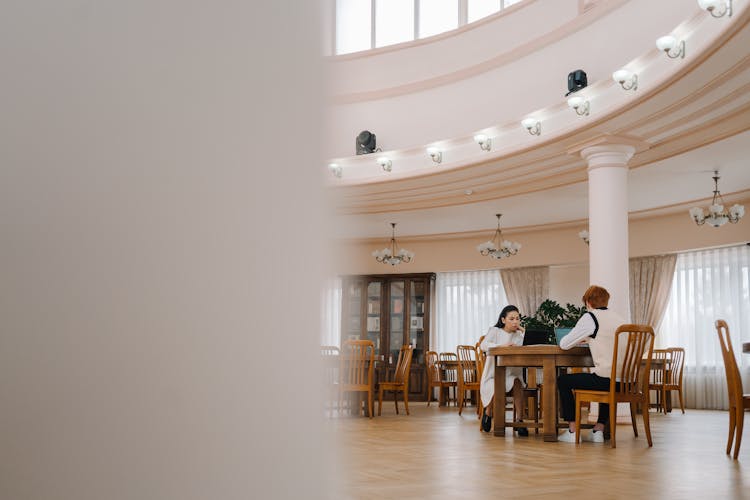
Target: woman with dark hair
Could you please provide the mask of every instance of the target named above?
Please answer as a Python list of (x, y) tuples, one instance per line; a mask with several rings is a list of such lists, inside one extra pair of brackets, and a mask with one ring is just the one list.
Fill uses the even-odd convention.
[[(480, 346), (482, 350), (486, 352), (492, 347), (503, 346), (522, 345), (524, 331), (520, 324), (520, 314), (518, 308), (513, 305), (508, 305), (502, 309), (496, 324), (490, 328)], [(481, 400), (485, 406), (482, 421), (482, 429), (486, 432), (490, 431), (491, 425), (494, 391), (494, 383), (495, 365), (493, 356), (488, 356), (482, 376), (480, 387)], [(514, 419), (521, 422), (524, 408), (524, 394), (523, 369), (519, 367), (507, 367), (506, 372), (506, 379), (505, 384), (507, 395), (512, 395), (514, 400)], [(523, 427), (517, 427), (519, 436), (528, 436), (528, 430)]]

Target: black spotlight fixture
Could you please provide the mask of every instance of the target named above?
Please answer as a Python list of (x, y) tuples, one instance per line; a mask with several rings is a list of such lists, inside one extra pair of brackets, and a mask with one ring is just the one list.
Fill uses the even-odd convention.
[(585, 71), (579, 69), (571, 72), (568, 75), (568, 93), (564, 95), (567, 96), (587, 86), (587, 76)]
[(376, 151), (376, 135), (370, 131), (364, 130), (358, 134), (355, 140), (356, 153), (357, 155), (368, 154), (372, 153)]

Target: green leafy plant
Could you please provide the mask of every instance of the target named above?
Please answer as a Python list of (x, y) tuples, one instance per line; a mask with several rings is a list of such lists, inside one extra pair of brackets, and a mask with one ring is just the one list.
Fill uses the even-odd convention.
[(564, 308), (556, 301), (548, 299), (542, 302), (533, 316), (521, 316), (521, 323), (527, 329), (552, 331), (556, 328), (570, 328), (574, 327), (578, 320), (586, 311), (586, 307), (578, 307), (568, 302)]

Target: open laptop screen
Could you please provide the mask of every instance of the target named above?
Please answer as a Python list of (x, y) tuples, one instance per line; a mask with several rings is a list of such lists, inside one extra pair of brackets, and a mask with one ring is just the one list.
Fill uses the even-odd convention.
[(523, 340), (523, 345), (546, 345), (553, 344), (554, 346), (554, 341), (550, 343), (550, 332), (546, 331), (534, 330), (526, 330)]

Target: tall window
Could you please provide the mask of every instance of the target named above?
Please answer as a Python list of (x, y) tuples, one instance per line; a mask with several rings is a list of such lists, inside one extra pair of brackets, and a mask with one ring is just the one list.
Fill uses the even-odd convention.
[(320, 339), (321, 345), (336, 346), (340, 346), (341, 331), (342, 297), (342, 283), (340, 278), (333, 278), (326, 281), (321, 292)]
[(714, 324), (716, 319), (724, 319), (728, 323), (732, 341), (745, 388), (750, 382), (750, 357), (741, 353), (742, 342), (750, 342), (750, 247), (743, 245), (733, 247), (693, 252), (678, 255), (670, 299), (656, 342), (659, 347), (677, 346), (685, 348), (685, 370), (683, 375), (686, 404), (691, 407), (715, 409), (727, 409), (728, 403), (724, 365)]
[(438, 352), (456, 352), (456, 345), (474, 345), (496, 321), (501, 310), (508, 303), (498, 270), (483, 271), (436, 273), (436, 308), (437, 314), (436, 327), (429, 342), (432, 349)]

